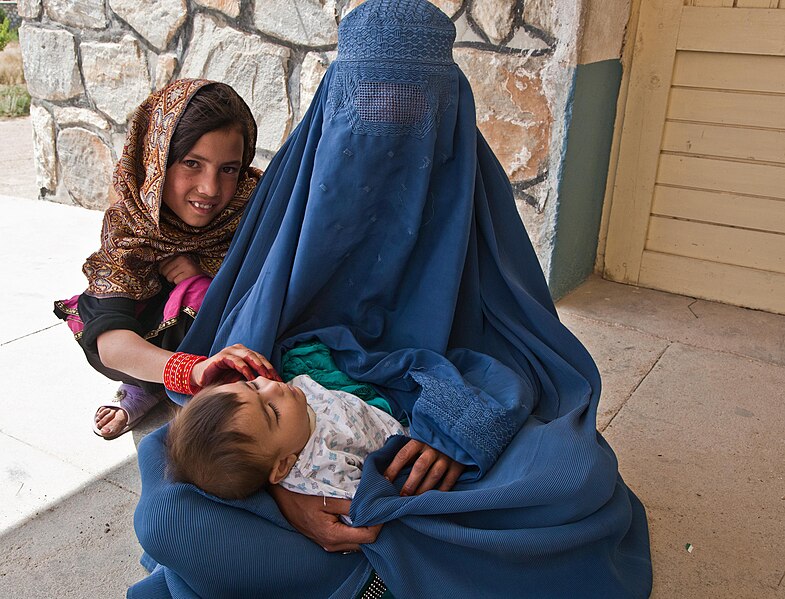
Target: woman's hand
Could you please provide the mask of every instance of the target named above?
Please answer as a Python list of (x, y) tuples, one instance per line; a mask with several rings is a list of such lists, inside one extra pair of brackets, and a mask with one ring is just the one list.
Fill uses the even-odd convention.
[(263, 355), (248, 348), (241, 344), (236, 344), (223, 349), (206, 360), (195, 365), (191, 373), (191, 384), (200, 387), (204, 387), (211, 384), (235, 382), (241, 380), (252, 380), (259, 376), (280, 382), (282, 380), (271, 364)]
[(413, 463), (411, 471), (401, 490), (401, 496), (419, 495), (429, 490), (436, 489), (440, 491), (451, 491), (466, 466), (422, 442), (413, 439), (401, 448), (384, 473), (385, 477), (392, 483), (406, 466)]
[(185, 253), (180, 255), (172, 256), (161, 261), (158, 267), (160, 274), (173, 284), (176, 285), (182, 281), (193, 276), (205, 274), (193, 258)]
[(352, 527), (345, 524), (339, 519), (339, 515), (348, 515), (351, 501), (347, 499), (340, 499), (294, 493), (283, 488), (275, 484), (269, 490), (283, 515), (294, 528), (329, 552), (359, 551), (361, 544), (374, 543), (383, 525), (363, 527)]

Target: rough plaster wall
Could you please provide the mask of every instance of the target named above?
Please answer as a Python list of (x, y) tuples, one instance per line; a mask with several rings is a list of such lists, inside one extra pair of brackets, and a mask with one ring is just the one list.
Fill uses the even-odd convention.
[[(101, 209), (108, 204), (110, 194), (104, 177), (95, 172), (110, 173), (123, 146), (127, 116), (139, 99), (179, 76), (208, 76), (232, 84), (251, 106), (260, 124), (256, 165), (264, 167), (304, 113), (327, 66), (333, 61), (338, 22), (362, 0), (157, 0), (151, 13), (148, 4), (131, 0), (50, 0), (44, 4), (26, 0), (19, 11), (26, 18), (21, 34), (26, 74), (33, 96), (37, 169), (43, 198)], [(576, 61), (582, 0), (433, 0), (457, 25), (455, 58), (472, 84), (477, 102), (478, 124), (511, 179), (522, 219), (526, 224), (547, 275), (550, 265), (559, 187), (569, 116), (569, 101)], [(92, 163), (70, 159), (83, 151), (90, 154)]]
[(604, 60), (621, 58), (622, 46), (629, 16), (631, 0), (584, 0), (582, 23), (580, 34), (580, 51), (578, 60), (579, 64), (587, 64)]
[(519, 206), (519, 210), (537, 251), (547, 279), (550, 279), (551, 261), (555, 238), (555, 230), (558, 207), (558, 190), (562, 172), (570, 117), (570, 102), (578, 51), (578, 40), (582, 3), (578, 1), (566, 2), (559, 0), (528, 0), (524, 13), (530, 20), (551, 31), (556, 43), (553, 54), (543, 70), (542, 78), (545, 94), (549, 99), (553, 116), (549, 162), (549, 176), (541, 185), (540, 195), (543, 199), (538, 211), (533, 213)]

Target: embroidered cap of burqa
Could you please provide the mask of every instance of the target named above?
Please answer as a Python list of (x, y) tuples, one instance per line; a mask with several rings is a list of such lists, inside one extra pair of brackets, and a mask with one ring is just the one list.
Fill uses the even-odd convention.
[(396, 597), (492, 596), (573, 597), (645, 597), (652, 587), (648, 535), (643, 507), (619, 477), (615, 455), (594, 427), (601, 380), (591, 356), (558, 320), (539, 263), (517, 212), (509, 180), (476, 126), (473, 96), (468, 81), (451, 58), (455, 27), (443, 13), (423, 0), (368, 0), (341, 21), (337, 59), (329, 68), (304, 119), (270, 163), (181, 351), (208, 355), (229, 344), (242, 343), (280, 361), (281, 352), (300, 340), (317, 338), (330, 347), (339, 367), (355, 379), (372, 383), (411, 424), (411, 434), (469, 466), (454, 491), (399, 497), (403, 476), (392, 485), (380, 474), (406, 439), (396, 438), (367, 460), (350, 512), (355, 525), (385, 524), (377, 541), (358, 554), (332, 555), (291, 529), (266, 492), (241, 502), (224, 502), (165, 479), (164, 429), (148, 437), (138, 448), (144, 487), (134, 523), (149, 566), (159, 564), (155, 574), (137, 587), (204, 596), (264, 595), (353, 597), (374, 568)]

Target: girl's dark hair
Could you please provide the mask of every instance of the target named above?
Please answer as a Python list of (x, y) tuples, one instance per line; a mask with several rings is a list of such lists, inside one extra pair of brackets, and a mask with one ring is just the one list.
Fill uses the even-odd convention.
[(171, 479), (192, 484), (211, 494), (226, 499), (239, 499), (247, 497), (266, 486), (272, 466), (270, 457), (263, 456), (260, 448), (254, 446), (252, 437), (234, 429), (234, 421), (243, 403), (235, 393), (218, 390), (214, 387), (208, 387), (198, 393), (173, 418), (167, 435), (168, 473)]
[(167, 162), (167, 168), (176, 162), (182, 160), (204, 134), (229, 127), (236, 126), (240, 128), (244, 139), (242, 171), (249, 166), (254, 157), (257, 132), (256, 123), (248, 106), (232, 87), (223, 83), (211, 83), (201, 88), (194, 94), (180, 118), (172, 137)]

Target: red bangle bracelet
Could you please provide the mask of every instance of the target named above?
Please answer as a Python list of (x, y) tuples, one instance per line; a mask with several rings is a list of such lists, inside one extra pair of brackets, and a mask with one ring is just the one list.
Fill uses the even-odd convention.
[(179, 352), (175, 352), (169, 359), (164, 367), (163, 376), (163, 384), (168, 389), (182, 394), (193, 395), (199, 391), (200, 387), (191, 385), (190, 380), (191, 374), (193, 369), (196, 364), (207, 359), (206, 357)]

